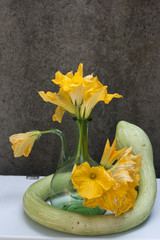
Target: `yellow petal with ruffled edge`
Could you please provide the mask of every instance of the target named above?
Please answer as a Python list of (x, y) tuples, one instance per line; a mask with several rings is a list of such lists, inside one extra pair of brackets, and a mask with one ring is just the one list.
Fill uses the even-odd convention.
[(129, 188), (126, 195), (124, 195), (124, 197), (117, 200), (115, 215), (115, 216), (119, 216), (120, 214), (124, 213), (130, 209), (130, 208), (134, 207), (137, 195), (137, 191), (135, 189), (131, 189)]
[(79, 187), (77, 193), (78, 191), (78, 194), (82, 196), (84, 198), (92, 199), (100, 196), (103, 194), (103, 188), (95, 181), (88, 179), (85, 184)]
[(115, 165), (112, 167), (111, 171), (114, 172), (118, 170), (125, 170), (130, 171), (137, 172), (136, 167), (137, 169), (137, 166), (135, 162), (133, 161), (128, 160), (127, 158), (122, 158), (124, 159), (120, 159), (120, 161), (117, 161)]
[(107, 94), (106, 98), (104, 99), (105, 103), (109, 104), (110, 101), (114, 98), (123, 98), (123, 96), (118, 94), (119, 93), (116, 93), (112, 94)]
[(104, 192), (103, 195), (98, 198), (89, 199), (85, 198), (83, 204), (83, 205), (87, 207), (91, 207), (94, 208), (98, 206), (102, 209), (103, 209), (113, 212), (115, 211), (116, 202), (115, 201), (113, 193), (110, 189), (109, 191)]
[(65, 112), (64, 108), (63, 108), (59, 106), (58, 106), (55, 111), (54, 115), (52, 117), (53, 122), (54, 121), (59, 121), (57, 122), (61, 123), (63, 116)]
[(130, 175), (128, 171), (127, 170), (123, 170), (119, 169), (120, 170), (115, 171), (112, 175), (113, 178), (120, 183), (134, 182), (133, 181), (133, 180)]
[(101, 200), (100, 208), (110, 211), (113, 213), (115, 211), (116, 203), (114, 197), (115, 197), (112, 190), (108, 190), (110, 191), (105, 192), (102, 197)]
[(82, 78), (83, 76), (83, 63), (80, 63), (78, 67), (77, 72)]
[(70, 88), (68, 92), (70, 96), (72, 103), (76, 106), (80, 106), (83, 102), (84, 97), (85, 87), (83, 84), (83, 80), (85, 80), (77, 73), (75, 73), (74, 78), (73, 76), (72, 81), (69, 86)]
[(73, 185), (75, 189), (78, 189), (79, 187), (80, 186), (85, 183), (85, 182), (88, 178), (88, 173), (90, 169), (90, 167), (88, 163), (86, 162), (78, 166), (75, 164), (73, 168), (71, 178)]
[(84, 108), (85, 112), (85, 113), (81, 111), (81, 117), (83, 117), (83, 115), (85, 119), (88, 119), (90, 116), (92, 110), (99, 101), (101, 101), (102, 97), (103, 96), (105, 91), (106, 91), (106, 87), (103, 87), (100, 91), (94, 92), (92, 96), (84, 101), (83, 105), (84, 104), (83, 110)]
[[(97, 181), (102, 187), (105, 191), (107, 191), (115, 184), (115, 180), (112, 177), (110, 171), (106, 171), (103, 167), (99, 166), (99, 168), (97, 170)], [(93, 170), (96, 167), (92, 167)]]
[(141, 166), (142, 156), (138, 155), (135, 156), (131, 154), (132, 148), (126, 150), (126, 153), (123, 154), (121, 158), (117, 161), (115, 165), (113, 166), (112, 171), (116, 171), (118, 169), (124, 170), (128, 170), (131, 174), (131, 172), (138, 173), (140, 170)]
[(131, 177), (133, 180), (133, 182), (132, 183), (128, 183), (129, 185), (130, 186), (135, 187), (139, 186), (140, 176), (138, 173), (133, 172), (129, 172)]
[(93, 198), (101, 196), (103, 193), (103, 188), (98, 184), (96, 180), (97, 176), (97, 168), (91, 170), (91, 169), (88, 163), (86, 162), (80, 165), (79, 166), (75, 165), (72, 172), (71, 178), (74, 188), (78, 189), (78, 194), (82, 196), (84, 198)]
[(90, 199), (84, 198), (83, 206), (84, 204), (84, 206), (94, 208), (98, 206), (100, 207), (101, 203), (101, 198), (94, 198)]
[(141, 168), (141, 163), (142, 159), (143, 159), (141, 155), (136, 155), (136, 156), (132, 154), (132, 147), (131, 147), (127, 149), (123, 155), (123, 157), (120, 163), (124, 160), (123, 159), (127, 158), (127, 159), (132, 161), (136, 163), (136, 171), (139, 172)]
[(84, 99), (86, 101), (94, 95), (92, 94), (96, 94), (94, 93), (101, 91), (104, 87), (105, 89), (104, 94), (100, 96), (102, 97), (98, 100), (100, 101), (104, 101), (103, 100), (107, 93), (106, 88), (107, 90), (107, 86), (103, 86), (100, 82), (97, 77), (94, 77), (91, 75), (84, 77), (84, 83), (86, 91), (85, 90)]
[(73, 71), (71, 71), (67, 73), (66, 76), (71, 79), (73, 78)]
[(123, 197), (127, 194), (128, 187), (128, 183), (124, 182), (120, 182), (116, 181), (116, 183), (113, 187), (112, 190), (112, 194), (113, 194), (115, 199), (119, 198), (119, 199)]
[(68, 92), (72, 91), (75, 87), (79, 87), (83, 82), (84, 81), (83, 76), (83, 65), (84, 64), (80, 63), (77, 71), (73, 76), (73, 73), (71, 72), (69, 72), (65, 75), (63, 75), (60, 71), (56, 72), (55, 77), (56, 78), (51, 80), (54, 82), (54, 83), (59, 85), (63, 90)]
[(80, 166), (75, 165), (72, 172), (71, 178), (74, 188), (78, 189), (78, 194), (79, 194), (84, 198), (90, 199), (98, 197), (102, 195), (104, 191), (108, 190), (109, 189), (113, 186), (115, 182), (109, 173), (106, 172), (104, 168), (100, 166), (98, 167), (90, 167), (88, 163), (86, 162), (79, 165)]
[(72, 78), (69, 77), (71, 77), (71, 73), (66, 74), (68, 75), (63, 75), (60, 71), (56, 72), (55, 77), (56, 78), (51, 80), (56, 84), (59, 85), (61, 89), (64, 89), (62, 90), (67, 92), (70, 91), (70, 85), (72, 82)]
[(42, 91), (39, 92), (39, 94), (42, 98), (44, 101), (52, 103), (57, 105), (61, 107), (66, 111), (67, 111), (73, 115), (77, 114), (76, 113), (76, 110), (74, 105), (73, 104), (70, 99), (69, 94), (61, 89), (60, 89), (59, 93), (56, 94), (56, 93), (49, 92), (45, 93)]

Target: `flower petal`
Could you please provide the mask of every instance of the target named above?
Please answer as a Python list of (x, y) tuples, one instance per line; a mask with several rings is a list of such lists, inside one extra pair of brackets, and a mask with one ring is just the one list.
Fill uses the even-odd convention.
[(78, 194), (79, 194), (84, 198), (90, 199), (100, 197), (103, 193), (105, 191), (109, 189), (115, 184), (115, 180), (111, 177), (111, 174), (108, 170), (108, 172), (102, 167), (101, 166), (97, 167), (90, 167), (88, 163), (86, 162), (85, 162), (80, 165), (79, 166), (75, 165), (72, 172), (71, 178), (74, 188), (78, 189)]
[[(116, 151), (116, 146), (117, 140), (116, 137), (111, 147), (109, 147), (109, 143), (105, 144), (108, 146), (105, 146), (105, 151), (104, 149), (105, 155), (103, 154), (100, 164), (105, 167), (106, 167), (107, 164), (112, 153)], [(109, 141), (108, 139), (107, 142)]]
[(84, 93), (85, 89), (83, 85), (79, 85), (81, 86), (75, 88), (71, 91), (69, 93), (70, 96), (73, 104), (76, 106), (80, 106), (83, 102), (84, 97)]
[(104, 101), (105, 101), (105, 103), (109, 104), (110, 101), (114, 98), (123, 98), (123, 96), (116, 93), (112, 94), (107, 94), (107, 95)]
[(78, 194), (82, 196), (84, 198), (93, 198), (101, 196), (103, 193), (103, 189), (100, 184), (95, 180), (97, 179), (92, 179), (90, 178), (90, 174), (95, 173), (96, 175), (97, 171), (96, 172), (97, 168), (90, 168), (88, 162), (84, 162), (83, 164), (79, 165), (80, 166), (75, 165), (72, 172), (71, 178), (74, 188), (78, 189)]
[(60, 88), (67, 92), (70, 90), (70, 85), (72, 81), (72, 78), (70, 78), (71, 76), (71, 72), (70, 72), (65, 75), (63, 75), (59, 70), (57, 73), (56, 71), (55, 77), (56, 78), (51, 80), (56, 84), (60, 86)]
[(114, 198), (114, 194), (113, 196), (112, 192), (108, 191), (109, 192), (104, 192), (104, 194), (98, 198), (89, 199), (85, 198), (84, 201), (83, 205), (89, 207), (96, 208), (94, 207), (98, 206), (102, 209), (103, 209), (113, 212), (115, 211), (115, 208), (116, 204)]
[(43, 99), (44, 101), (52, 103), (57, 105), (64, 109), (64, 110), (69, 112), (73, 115), (77, 114), (76, 113), (76, 110), (74, 105), (72, 103), (69, 96), (68, 92), (63, 91), (63, 89), (60, 89), (59, 93), (56, 94), (56, 93), (49, 92), (45, 93), (42, 91), (39, 92), (39, 94)]
[(105, 166), (108, 159), (106, 159), (106, 156), (110, 148), (110, 143), (108, 138), (104, 149), (104, 150), (101, 160), (100, 164), (103, 166)]
[(98, 206), (100, 207), (101, 205), (101, 198), (99, 197), (100, 198), (96, 198), (90, 199), (84, 198), (84, 200), (83, 205), (87, 207), (91, 207), (94, 208)]
[(113, 212), (115, 211), (116, 202), (115, 204), (114, 196), (112, 191), (108, 191), (104, 193), (102, 197), (101, 203), (100, 206), (99, 204), (100, 208)]
[(73, 78), (73, 71), (71, 71), (67, 73), (66, 76), (71, 79)]
[(102, 167), (100, 165), (96, 172), (97, 176), (96, 180), (102, 187), (105, 191), (109, 190), (115, 183), (115, 181), (112, 177), (110, 173), (110, 171), (107, 171)]
[(88, 162), (84, 162), (83, 164), (79, 165), (79, 166), (75, 164), (73, 169), (72, 172), (71, 178), (74, 188), (78, 189), (79, 187), (80, 186), (84, 184), (88, 181), (89, 177), (90, 170), (90, 166), (89, 166)]
[(78, 67), (77, 73), (82, 77), (83, 77), (83, 63), (80, 63)]
[(92, 110), (96, 104), (100, 101), (101, 101), (102, 97), (103, 96), (106, 89), (106, 87), (104, 87), (99, 91), (94, 93), (91, 97), (84, 101), (85, 109), (85, 117), (86, 119), (89, 118), (90, 115)]
[(61, 123), (63, 116), (65, 112), (65, 111), (62, 107), (58, 106), (55, 111), (54, 115), (52, 117), (53, 122), (54, 121), (59, 121), (57, 122)]
[(80, 186), (80, 188), (78, 190), (78, 194), (82, 196), (84, 198), (91, 199), (99, 197), (103, 194), (103, 189), (99, 183), (96, 183), (98, 182), (90, 179), (88, 179), (87, 182), (86, 182)]
[(129, 210), (130, 208), (134, 207), (137, 195), (137, 191), (134, 189), (128, 189), (127, 194), (122, 198), (118, 199), (116, 207), (116, 211), (115, 216), (119, 216), (120, 214), (125, 212)]
[(127, 182), (133, 182), (133, 180), (130, 175), (128, 171), (127, 170), (123, 170), (119, 169), (112, 174), (112, 175), (115, 180), (121, 183), (122, 182), (126, 183)]

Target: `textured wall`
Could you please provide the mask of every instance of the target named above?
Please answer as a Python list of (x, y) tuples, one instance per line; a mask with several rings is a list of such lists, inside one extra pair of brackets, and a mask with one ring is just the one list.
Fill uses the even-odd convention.
[(12, 134), (36, 129), (43, 130), (58, 127), (66, 133), (70, 147), (73, 152), (75, 132), (73, 119), (66, 114), (61, 124), (52, 121), (51, 118), (56, 106), (44, 102), (36, 91), (43, 90), (57, 91), (58, 89), (51, 81), (57, 69), (64, 73), (71, 70), (76, 70), (79, 63), (83, 61), (85, 74), (93, 73), (98, 76), (101, 82), (108, 85), (108, 93), (118, 92), (123, 95), (124, 99), (115, 99), (108, 105), (101, 103), (97, 105), (93, 112), (89, 130), (89, 150), (92, 157), (98, 161), (101, 156), (107, 136), (113, 141), (117, 121), (124, 120), (134, 123), (144, 129), (149, 136), (153, 145), (157, 176), (160, 176), (159, 146), (160, 142), (160, 87), (159, 48), (160, 37), (159, 33), (160, 15), (160, 0), (114, 0), (110, 1), (102, 0), (0, 0), (0, 31), (1, 35), (0, 42), (1, 51), (0, 68), (0, 87), (1, 91), (0, 98), (0, 116), (1, 120), (0, 149), (0, 174), (48, 175), (54, 171), (57, 164), (60, 148), (60, 142), (56, 136), (45, 135), (35, 145), (29, 158), (14, 158), (8, 138)]

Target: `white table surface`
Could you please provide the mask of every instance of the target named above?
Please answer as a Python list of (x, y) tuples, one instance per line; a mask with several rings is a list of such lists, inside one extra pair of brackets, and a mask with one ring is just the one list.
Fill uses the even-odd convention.
[(49, 229), (35, 222), (28, 217), (25, 213), (23, 209), (22, 199), (24, 193), (27, 189), (35, 180), (29, 180), (24, 176), (2, 176), (1, 174), (0, 179), (0, 239), (24, 240), (54, 240), (81, 239), (85, 240), (94, 239), (113, 239), (117, 240), (122, 239), (127, 240), (136, 239), (140, 240), (145, 239), (145, 240), (152, 239), (160, 239), (160, 179), (157, 180), (158, 185), (158, 189), (156, 201), (151, 214), (149, 218), (143, 223), (137, 227), (128, 231), (118, 234), (107, 235), (105, 236), (86, 237), (63, 233)]

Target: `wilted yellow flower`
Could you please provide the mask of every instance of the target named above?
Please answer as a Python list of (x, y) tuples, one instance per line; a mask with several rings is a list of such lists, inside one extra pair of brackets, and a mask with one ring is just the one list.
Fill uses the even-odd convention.
[(111, 176), (110, 174), (106, 172), (104, 168), (100, 166), (96, 167), (89, 167), (91, 166), (87, 163), (89, 162), (85, 162), (78, 166), (75, 163), (72, 173), (71, 178), (73, 185), (75, 189), (78, 189), (78, 194), (79, 194), (84, 198), (91, 199), (99, 197), (103, 195), (104, 191), (108, 191), (113, 185), (115, 182), (115, 181)]
[(114, 98), (121, 98), (122, 96), (116, 93), (114, 94), (108, 94), (107, 90), (107, 86), (103, 86), (99, 81), (97, 77), (93, 77), (93, 75), (89, 75), (83, 78), (83, 65), (84, 64), (80, 63), (77, 71), (74, 75), (73, 72), (69, 72), (65, 75), (58, 71), (55, 75), (55, 79), (52, 80), (54, 83), (59, 85), (60, 89), (59, 93), (55, 93), (47, 92), (46, 94), (42, 91), (39, 92), (40, 96), (42, 97), (44, 101), (53, 103), (59, 106), (59, 107), (53, 116), (53, 120), (61, 122), (63, 115), (65, 111), (69, 112), (73, 116), (78, 119), (87, 119), (91, 116), (91, 112), (94, 107), (99, 101), (103, 101), (107, 104)]
[(30, 131), (32, 132), (21, 133), (12, 135), (9, 139), (12, 144), (12, 148), (14, 152), (14, 157), (20, 157), (24, 155), (25, 157), (29, 157), (28, 156), (31, 151), (35, 141), (40, 135), (40, 132), (38, 131)]
[(120, 150), (116, 151), (116, 139), (115, 139), (111, 147), (110, 146), (109, 140), (107, 140), (107, 141), (103, 155), (100, 164), (106, 168), (107, 169), (109, 168), (111, 175), (116, 182), (112, 189), (112, 194), (113, 194), (116, 201), (115, 210), (115, 215), (118, 216), (122, 213), (126, 212), (127, 211), (134, 206), (136, 200), (137, 194), (137, 190), (136, 192), (135, 187), (139, 185), (139, 182), (140, 178), (139, 173), (141, 166), (142, 157), (140, 155), (136, 155), (136, 156), (132, 154), (132, 148), (124, 148)]

